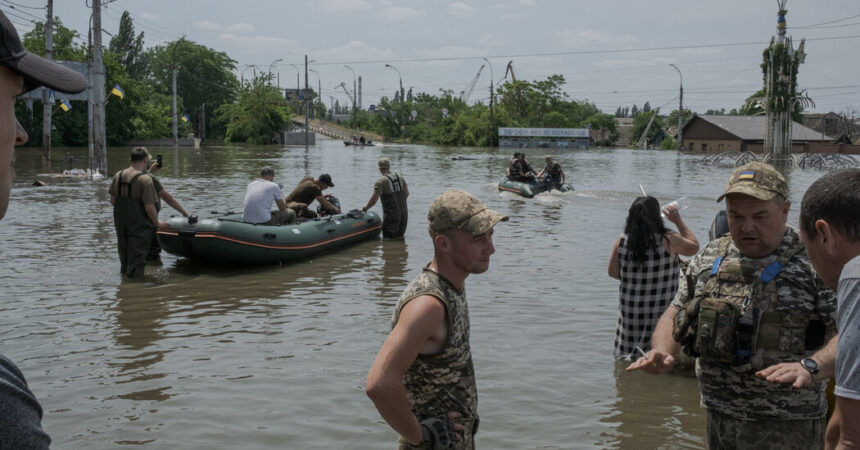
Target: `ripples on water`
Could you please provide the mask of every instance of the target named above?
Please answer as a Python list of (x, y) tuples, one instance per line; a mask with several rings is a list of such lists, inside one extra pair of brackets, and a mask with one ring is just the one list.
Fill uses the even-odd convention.
[[(390, 145), (352, 149), (331, 140), (315, 148), (223, 147), (155, 151), (166, 155), (162, 182), (187, 210), (206, 218), (210, 210), (241, 210), (244, 188), (263, 164), (275, 167), (277, 181), (288, 191), (305, 174), (331, 173), (336, 186), (332, 191), (346, 208), (362, 207), (371, 193), (378, 158), (385, 155), (410, 184), (410, 222), (405, 241), (372, 241), (285, 267), (229, 268), (200, 266), (164, 254), (164, 267), (148, 269), (145, 283), (121, 282), (106, 181), (34, 188), (28, 185), (40, 168), (38, 148), (18, 150), (18, 176), (9, 213), (0, 226), (0, 337), (0, 351), (18, 363), (45, 410), (44, 425), (58, 448), (110, 449), (125, 446), (152, 448), (392, 448), (395, 437), (363, 394), (364, 377), (387, 331), (394, 303), (404, 287), (432, 257), (432, 247), (426, 232), (426, 211), (433, 198), (450, 187), (468, 190), (512, 219), (495, 228), (496, 251), (489, 272), (467, 279), (482, 424), (477, 443), (483, 448), (702, 448), (705, 413), (699, 408), (695, 378), (680, 376), (653, 377), (623, 373), (624, 362), (616, 363), (611, 354), (617, 307), (617, 283), (606, 275), (607, 257), (640, 184), (664, 203), (685, 195), (694, 203), (682, 216), (703, 243), (717, 206), (713, 199), (720, 193), (732, 168), (701, 165), (698, 158), (670, 152), (615, 150), (566, 151), (556, 154), (576, 192), (542, 194), (530, 200), (495, 189), (509, 155), (507, 150)], [(789, 178), (794, 204), (790, 222), (795, 223), (801, 194), (820, 172), (796, 171)], [(129, 148), (110, 149), (110, 171), (125, 167)], [(85, 155), (85, 149), (55, 149), (55, 155)], [(470, 155), (474, 160), (451, 160), (456, 155)], [(166, 205), (161, 217), (176, 214)], [(537, 163), (543, 152), (529, 155)]]

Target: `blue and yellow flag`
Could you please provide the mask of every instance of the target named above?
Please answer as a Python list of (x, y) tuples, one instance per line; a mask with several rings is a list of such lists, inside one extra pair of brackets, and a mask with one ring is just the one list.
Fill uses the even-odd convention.
[(190, 117), (186, 114), (184, 114), (183, 116), (182, 114), (181, 120), (184, 122), (188, 122), (189, 118)]
[(63, 111), (69, 111), (72, 107), (72, 106), (68, 100), (66, 99), (62, 99), (59, 106)]
[(121, 100), (124, 99), (125, 94), (121, 87), (120, 88), (118, 82), (110, 92), (110, 94), (118, 96)]

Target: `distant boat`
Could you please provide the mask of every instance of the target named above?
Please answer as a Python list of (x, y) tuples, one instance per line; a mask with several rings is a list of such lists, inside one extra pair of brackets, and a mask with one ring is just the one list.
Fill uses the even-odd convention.
[(345, 146), (375, 146), (375, 144), (370, 140), (366, 140), (366, 141), (362, 143), (358, 141), (351, 141), (345, 140), (343, 142)]
[(511, 192), (527, 198), (531, 198), (540, 193), (555, 190), (563, 192), (570, 192), (575, 190), (572, 185), (565, 183), (559, 186), (554, 186), (550, 183), (544, 182), (527, 183), (527, 182), (512, 181), (508, 177), (504, 177), (498, 184), (498, 190)]

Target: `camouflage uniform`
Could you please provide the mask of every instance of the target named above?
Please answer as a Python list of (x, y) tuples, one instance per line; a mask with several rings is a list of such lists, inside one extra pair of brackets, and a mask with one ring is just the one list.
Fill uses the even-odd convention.
[[(762, 271), (781, 256), (796, 252), (784, 265), (776, 278), (765, 284), (752, 299), (752, 306), (763, 312), (758, 339), (759, 347), (751, 359), (752, 370), (739, 371), (728, 363), (705, 357), (698, 358), (696, 370), (703, 404), (708, 410), (709, 448), (761, 448), (754, 444), (764, 442), (763, 447), (817, 448), (823, 446), (823, 420), (827, 405), (824, 393), (826, 382), (816, 382), (808, 387), (796, 389), (787, 384), (772, 383), (755, 377), (755, 371), (783, 362), (796, 362), (812, 354), (824, 342), (817, 342), (814, 348), (807, 348), (807, 328), (810, 321), (820, 320), (824, 327), (824, 338), (830, 338), (835, 332), (836, 302), (833, 294), (816, 275), (795, 231), (788, 226), (780, 246), (771, 256), (755, 259), (742, 256), (729, 236), (712, 241), (692, 259), (686, 273), (686, 283), (695, 283), (695, 297), (709, 290), (714, 295), (737, 304), (744, 300)], [(691, 300), (688, 289), (680, 289), (671, 305), (680, 309)], [(818, 430), (818, 435), (810, 435), (810, 430)]]
[[(473, 435), (477, 429), (477, 390), (469, 341), (470, 325), (465, 291), (459, 291), (446, 279), (426, 266), (420, 275), (408, 286), (399, 299), (392, 321), (392, 328), (397, 322), (402, 308), (414, 298), (425, 295), (433, 296), (445, 305), (448, 333), (445, 345), (438, 354), (420, 354), (402, 378), (412, 410), (419, 421), (445, 415), (451, 411), (461, 412), (462, 418), (456, 421), (464, 426), (463, 441), (457, 441), (454, 449), (474, 449)], [(403, 450), (416, 448), (401, 437), (398, 442), (398, 448)]]
[(561, 166), (558, 162), (552, 161), (546, 165), (545, 169), (545, 173), (549, 175), (551, 179), (553, 186), (560, 186), (562, 183), (562, 177), (563, 171)]

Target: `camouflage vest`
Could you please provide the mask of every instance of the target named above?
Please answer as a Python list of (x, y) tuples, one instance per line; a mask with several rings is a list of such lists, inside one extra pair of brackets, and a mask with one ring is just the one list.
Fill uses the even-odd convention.
[(553, 162), (552, 165), (548, 165), (546, 168), (546, 173), (548, 173), (554, 182), (560, 182), (562, 177), (562, 170), (561, 165), (557, 162)]
[(447, 336), (445, 344), (438, 354), (419, 354), (414, 362), (404, 375), (403, 380), (412, 410), (419, 421), (432, 417), (443, 415), (451, 411), (460, 412), (464, 418), (459, 421), (466, 429), (464, 435), (470, 437), (465, 441), (472, 442), (471, 436), (477, 429), (477, 392), (473, 365), (469, 341), (470, 327), (465, 291), (460, 292), (446, 279), (429, 267), (425, 267), (420, 275), (408, 285), (398, 301), (392, 321), (392, 327), (398, 322), (400, 312), (405, 305), (414, 298), (425, 295), (433, 296), (445, 305), (447, 324)]
[[(712, 303), (716, 318), (710, 321), (712, 328), (710, 334), (705, 333), (708, 343), (702, 343), (701, 333), (695, 336), (697, 349), (702, 350), (709, 345), (714, 354), (698, 357), (697, 369), (703, 404), (708, 408), (736, 418), (749, 419), (808, 419), (820, 417), (826, 409), (822, 383), (814, 383), (809, 387), (797, 389), (756, 378), (753, 371), (783, 362), (795, 362), (810, 354), (824, 343), (823, 316), (829, 316), (830, 310), (816, 311), (820, 293), (811, 289), (810, 279), (816, 277), (811, 270), (803, 246), (795, 232), (788, 228), (779, 249), (770, 257), (759, 260), (742, 259), (730, 236), (725, 236), (716, 241), (717, 252), (710, 246), (702, 252), (711, 251), (711, 256), (702, 260), (692, 273), (688, 273), (687, 285), (696, 293), (679, 313), (675, 331), (677, 340), (678, 325), (698, 304)], [(716, 356), (725, 346), (734, 357), (738, 350), (736, 339), (740, 333), (734, 332), (728, 337), (721, 327), (730, 322), (753, 317), (747, 358), (744, 364)], [(704, 309), (700, 307), (698, 320), (693, 322), (693, 327), (702, 327)], [(820, 330), (810, 325), (814, 322), (821, 324)]]

